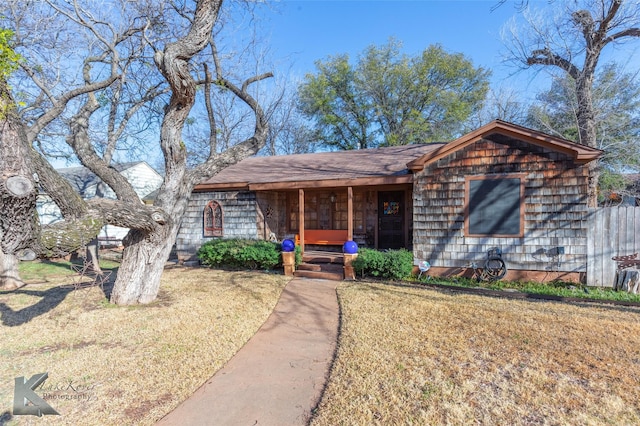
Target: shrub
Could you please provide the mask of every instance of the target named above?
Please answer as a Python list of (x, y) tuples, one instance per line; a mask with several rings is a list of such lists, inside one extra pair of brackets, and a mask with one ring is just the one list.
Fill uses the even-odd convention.
[(397, 250), (390, 250), (385, 252), (385, 259), (383, 277), (398, 280), (409, 277), (413, 271), (413, 253), (405, 249), (401, 249)]
[(300, 246), (296, 246), (295, 249), (295, 267), (297, 268), (303, 261), (302, 251)]
[(238, 260), (251, 269), (271, 269), (281, 263), (280, 251), (278, 245), (271, 242), (258, 240), (251, 244), (246, 245), (243, 249), (238, 252)]
[(279, 244), (260, 240), (232, 239), (216, 239), (207, 242), (199, 249), (197, 255), (203, 265), (214, 267), (245, 268), (253, 269), (271, 269), (281, 264), (280, 248)]
[(380, 276), (384, 267), (384, 255), (382, 252), (372, 249), (362, 248), (358, 250), (358, 255), (352, 264), (355, 271), (359, 271), (362, 276)]
[(354, 260), (353, 265), (355, 271), (360, 272), (362, 276), (371, 276), (398, 280), (406, 278), (410, 276), (413, 270), (413, 257), (412, 253), (405, 249), (381, 251), (363, 248), (359, 250), (358, 257)]

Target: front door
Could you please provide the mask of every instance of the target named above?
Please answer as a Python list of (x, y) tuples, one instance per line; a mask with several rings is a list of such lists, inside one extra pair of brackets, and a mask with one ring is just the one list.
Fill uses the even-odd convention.
[(386, 191), (378, 193), (378, 220), (379, 224), (378, 235), (378, 249), (397, 249), (405, 247), (404, 234), (404, 209), (405, 197), (403, 191)]

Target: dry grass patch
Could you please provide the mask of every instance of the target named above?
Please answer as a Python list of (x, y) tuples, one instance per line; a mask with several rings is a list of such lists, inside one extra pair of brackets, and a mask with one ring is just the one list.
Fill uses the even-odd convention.
[(2, 380), (0, 387), (0, 424), (7, 420), (9, 425), (31, 424), (36, 418), (29, 416), (12, 416), (14, 378), (48, 372), (49, 378), (37, 393), (41, 396), (46, 393), (52, 396), (47, 402), (62, 415), (37, 418), (37, 424), (74, 425), (138, 425), (151, 424), (178, 405), (236, 353), (267, 319), (289, 278), (281, 275), (244, 272), (227, 272), (208, 269), (172, 269), (164, 272), (159, 300), (146, 306), (119, 307), (108, 304), (102, 291), (96, 287), (74, 291), (54, 283), (29, 285), (15, 292), (0, 292), (0, 312), (1, 316), (0, 369)]
[(419, 424), (640, 424), (640, 404), (637, 392), (640, 385), (640, 310), (592, 305), (573, 305), (554, 302), (519, 301), (376, 283), (354, 283), (341, 286), (339, 292), (343, 318), (338, 353), (328, 384), (313, 425), (377, 424), (384, 425)]

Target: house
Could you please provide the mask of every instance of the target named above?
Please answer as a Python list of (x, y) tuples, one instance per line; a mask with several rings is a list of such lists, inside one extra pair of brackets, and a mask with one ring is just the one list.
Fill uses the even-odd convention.
[[(153, 196), (163, 182), (163, 177), (144, 161), (113, 164), (113, 167), (125, 177), (132, 185), (135, 191), (140, 197), (142, 202), (149, 203), (153, 202)], [(90, 199), (95, 197), (116, 198), (114, 192), (99, 178), (87, 168), (81, 166), (77, 167), (56, 169), (84, 199)], [(41, 224), (45, 225), (63, 219), (60, 210), (50, 197), (46, 193), (38, 194), (37, 203), (37, 210), (40, 218)], [(105, 224), (98, 236), (100, 240), (105, 241), (120, 242), (127, 233), (128, 229)]]
[(469, 269), (471, 262), (483, 262), (490, 248), (499, 247), (510, 271), (506, 278), (548, 280), (561, 279), (578, 281), (586, 269), (588, 163), (597, 159), (601, 151), (506, 122), (494, 121), (450, 143), (421, 144), (362, 150), (248, 158), (195, 186), (176, 244), (179, 259), (192, 259), (200, 245), (211, 238), (298, 239), (302, 250), (331, 247), (338, 250), (344, 241), (355, 240), (360, 246), (382, 249), (406, 248), (413, 251), (416, 262), (427, 260), (432, 266), (430, 274), (447, 275), (458, 274)]

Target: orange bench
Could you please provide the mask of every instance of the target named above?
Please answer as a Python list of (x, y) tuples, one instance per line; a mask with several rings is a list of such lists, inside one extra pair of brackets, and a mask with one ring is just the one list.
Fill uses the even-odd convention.
[[(311, 245), (343, 245), (348, 239), (348, 230), (326, 230), (304, 229), (304, 243)], [(296, 243), (299, 244), (299, 235), (296, 235)]]

